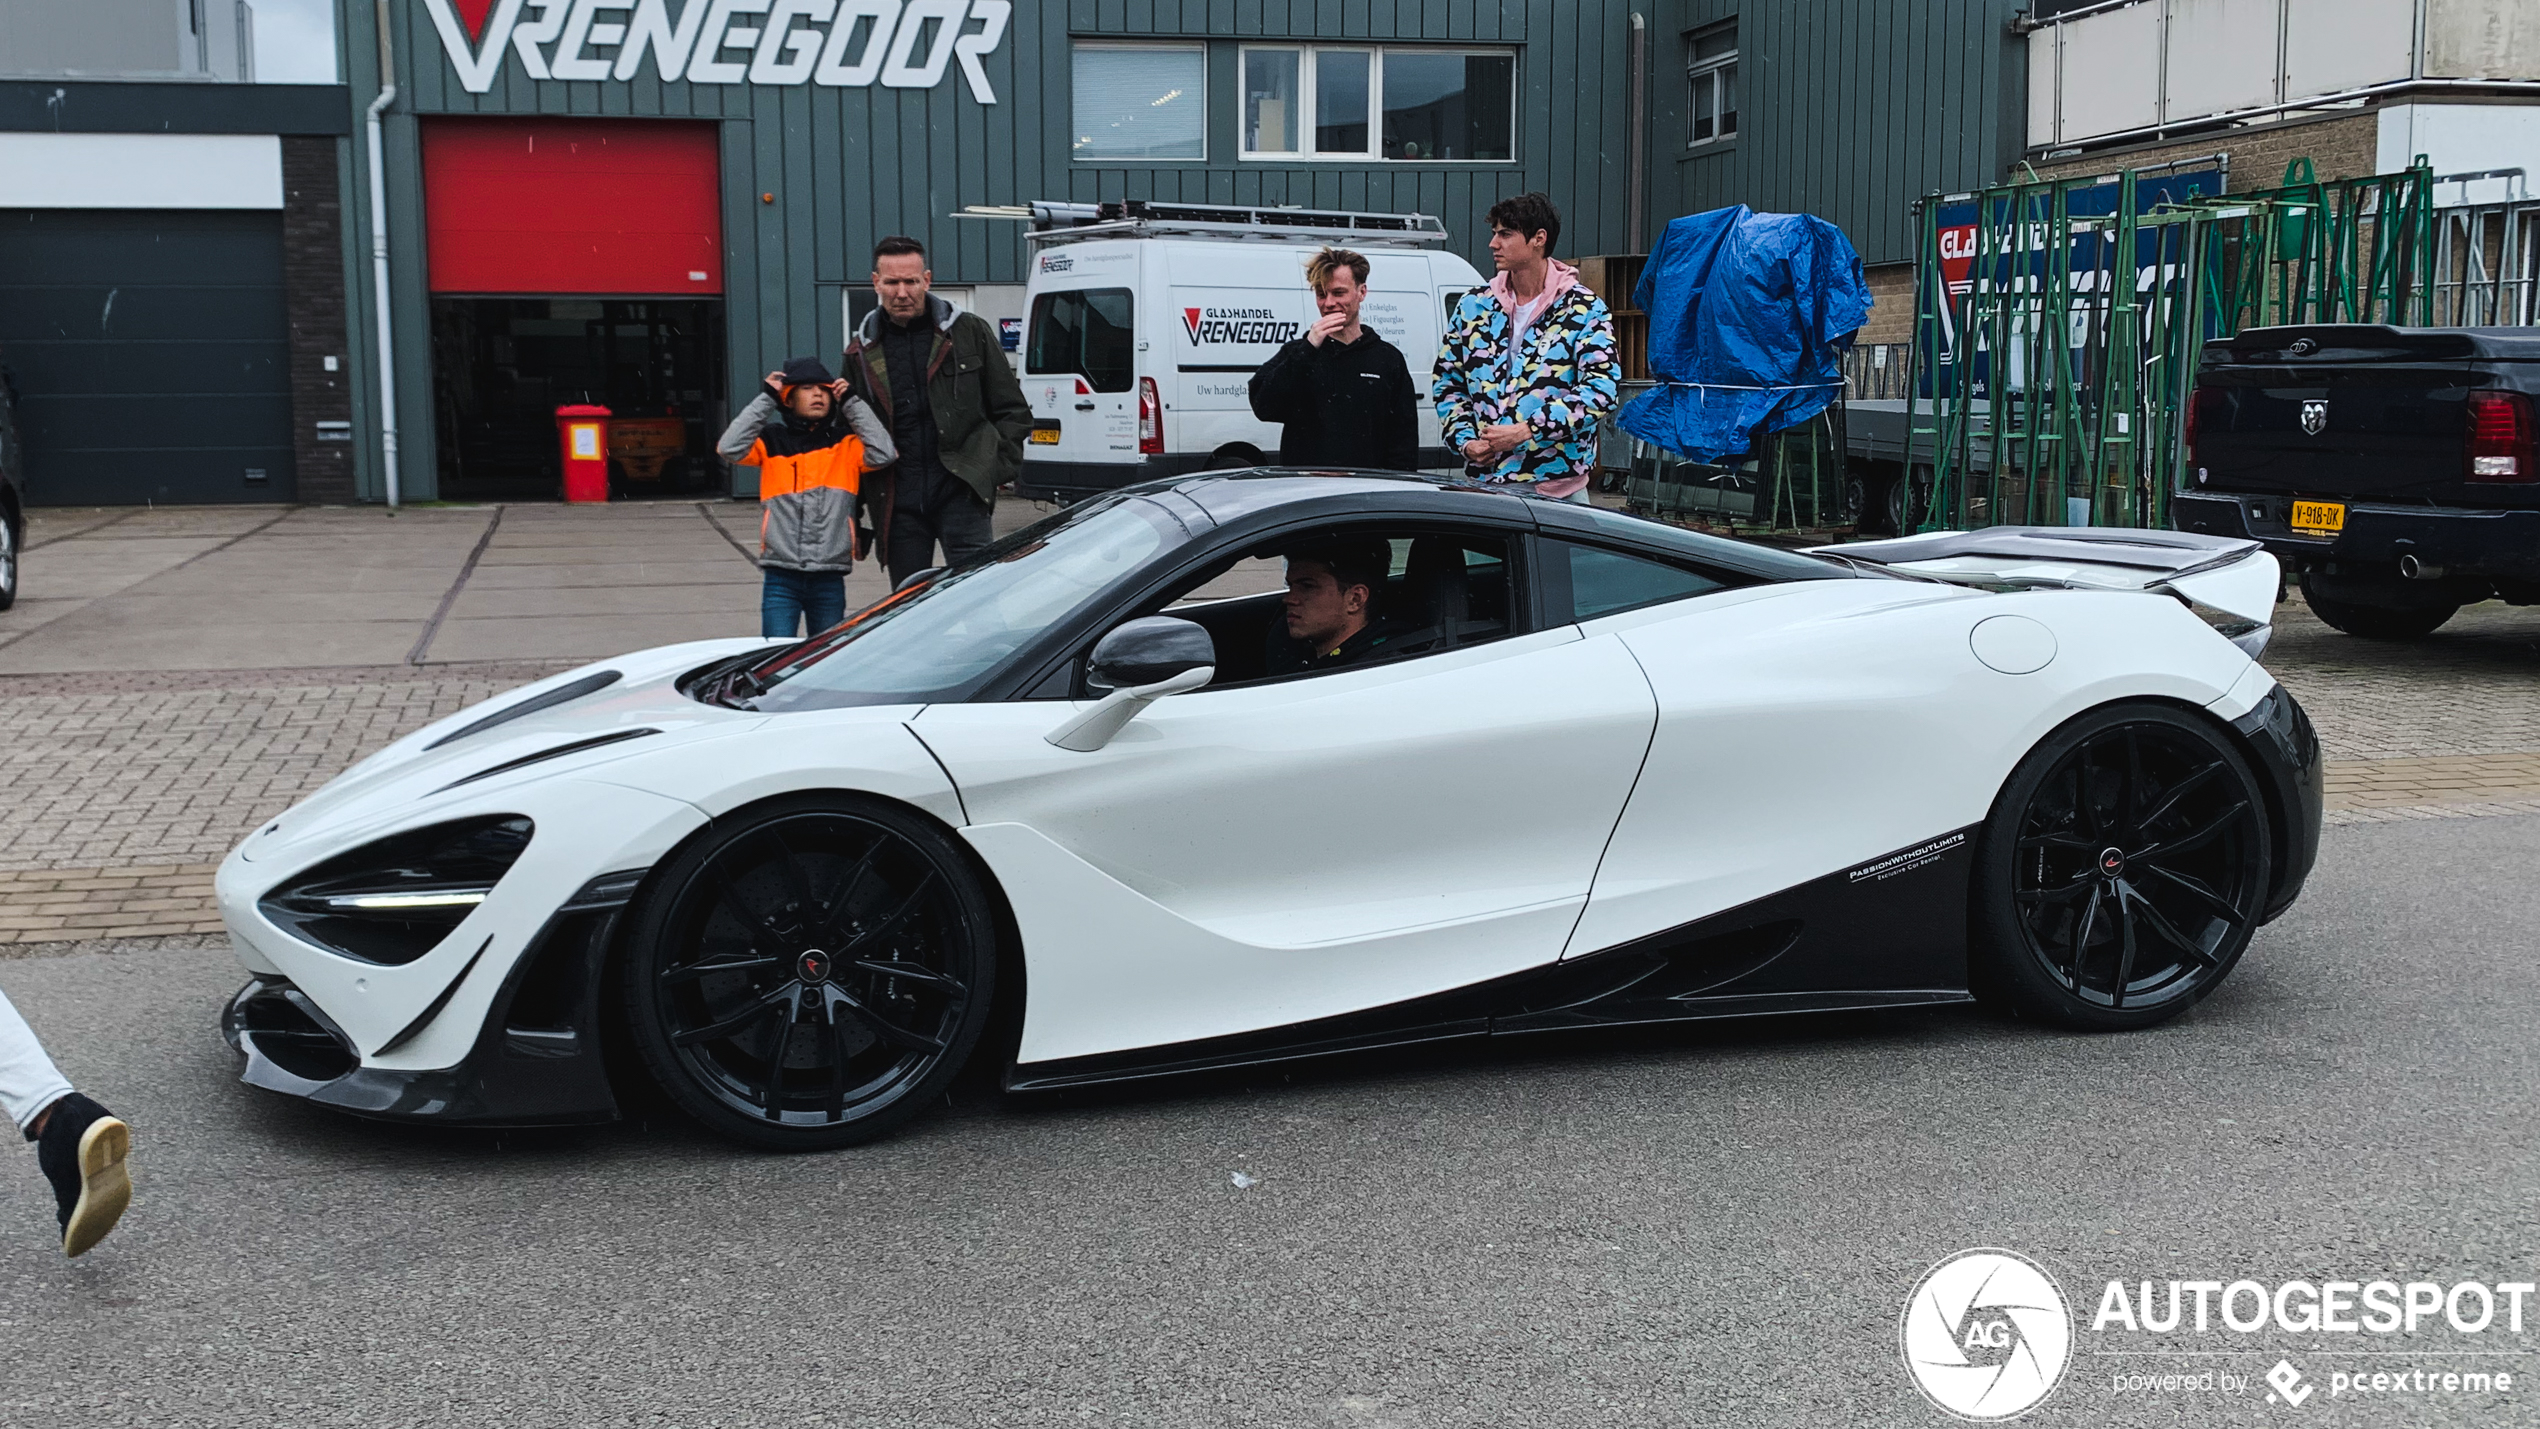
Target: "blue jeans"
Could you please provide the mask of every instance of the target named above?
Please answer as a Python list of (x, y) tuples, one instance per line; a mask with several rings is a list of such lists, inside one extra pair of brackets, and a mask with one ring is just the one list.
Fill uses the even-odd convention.
[(808, 620), (807, 634), (817, 634), (839, 623), (845, 616), (844, 576), (840, 573), (799, 571), (777, 567), (765, 567), (762, 600), (762, 636), (770, 638), (795, 638), (800, 621)]

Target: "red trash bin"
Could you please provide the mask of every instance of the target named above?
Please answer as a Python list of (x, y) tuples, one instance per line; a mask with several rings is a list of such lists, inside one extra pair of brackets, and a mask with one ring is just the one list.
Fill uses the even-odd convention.
[(609, 498), (607, 420), (613, 413), (604, 406), (578, 404), (556, 407), (564, 475), (564, 498), (569, 502), (606, 502)]

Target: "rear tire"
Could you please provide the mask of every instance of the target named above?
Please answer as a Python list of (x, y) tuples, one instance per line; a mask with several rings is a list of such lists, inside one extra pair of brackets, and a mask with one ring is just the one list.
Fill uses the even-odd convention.
[(2359, 604), (2324, 598), (2305, 580), (2304, 593), (2307, 604), (2318, 618), (2336, 630), (2361, 638), (2383, 640), (2411, 640), (2426, 637), (2447, 622), (2460, 609), (2456, 603), (2403, 608)]
[(727, 1139), (772, 1150), (813, 1152), (879, 1138), (942, 1100), (989, 1023), (997, 966), (994, 904), (963, 853), (932, 823), (901, 807), (849, 795), (798, 795), (764, 805), (673, 855), (636, 909), (620, 975), (632, 1038), (654, 1080), (681, 1108)]
[(2208, 995), (2235, 965), (2264, 916), (2271, 848), (2266, 804), (2255, 775), (2228, 735), (2199, 715), (2160, 703), (2126, 702), (2087, 712), (2049, 735), (2019, 764), (1998, 797), (1980, 842), (1970, 921), (1972, 984), (1981, 1000), (2027, 1016), (2083, 1030), (2132, 1030), (2163, 1022)]

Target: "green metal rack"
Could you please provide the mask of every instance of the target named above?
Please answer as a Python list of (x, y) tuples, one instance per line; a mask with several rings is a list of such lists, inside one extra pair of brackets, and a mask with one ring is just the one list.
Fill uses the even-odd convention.
[(2252, 326), (2344, 322), (2431, 323), (2434, 297), (2433, 173), (2422, 157), (2408, 170), (2341, 181), (2316, 181), (2308, 159), (2289, 166), (2282, 186), (2264, 192), (2139, 205), (2137, 172), (2119, 173), (2112, 213), (2075, 215), (2072, 197), (2110, 182), (2105, 176), (2019, 182), (1973, 194), (1974, 232), (1947, 231), (1969, 259), (1966, 282), (1952, 292), (1943, 263), (1939, 198), (1919, 202), (1915, 324), (1905, 383), (1909, 481), (1920, 493), (1909, 523), (1925, 531), (2001, 524), (2164, 527), (2184, 466), (2184, 416), (2203, 342)]

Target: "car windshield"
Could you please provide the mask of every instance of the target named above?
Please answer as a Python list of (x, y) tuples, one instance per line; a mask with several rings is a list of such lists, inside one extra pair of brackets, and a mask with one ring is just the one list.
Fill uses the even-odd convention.
[(1140, 566), (1182, 533), (1171, 517), (1151, 502), (1115, 496), (1072, 507), (1002, 539), (922, 585), (888, 596), (830, 631), (780, 651), (752, 668), (741, 690), (758, 710), (779, 711), (960, 699), (1006, 659)]

